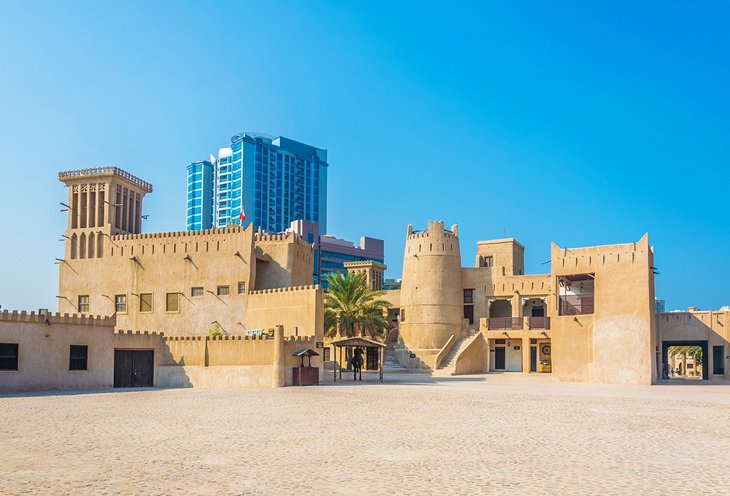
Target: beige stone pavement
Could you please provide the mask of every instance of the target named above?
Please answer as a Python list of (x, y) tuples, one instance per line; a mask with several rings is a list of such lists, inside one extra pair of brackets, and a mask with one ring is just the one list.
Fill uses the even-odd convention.
[(492, 375), (433, 379), (427, 376), (403, 374), (383, 385), (371, 382), (264, 390), (154, 390), (72, 394), (36, 394), (0, 396), (0, 494), (423, 494), (678, 494), (730, 494), (730, 386), (697, 385), (625, 387), (557, 383), (548, 376)]

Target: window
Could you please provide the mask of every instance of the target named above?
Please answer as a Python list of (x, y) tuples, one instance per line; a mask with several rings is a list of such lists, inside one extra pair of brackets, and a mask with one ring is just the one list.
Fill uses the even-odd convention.
[(406, 320), (406, 314), (405, 309), (401, 309), (400, 314), (400, 321), (403, 322)]
[(127, 311), (127, 299), (126, 294), (123, 294), (119, 295), (115, 295), (115, 312), (120, 313), (126, 313)]
[(70, 355), (69, 370), (87, 370), (88, 360), (88, 346), (84, 345), (70, 345)]
[(199, 297), (203, 296), (204, 292), (204, 288), (202, 287), (195, 287), (191, 288), (191, 297)]
[(324, 348), (323, 351), (323, 361), (326, 362), (330, 361), (330, 348)]
[(179, 312), (179, 293), (176, 292), (172, 293), (166, 293), (166, 312)]
[(493, 267), (493, 256), (480, 256), (480, 267)]
[(472, 289), (466, 289), (463, 291), (464, 295), (464, 301), (462, 301), (466, 304), (473, 304), (474, 300), (473, 296), (474, 294), (474, 290)]
[(0, 343), (0, 370), (11, 371), (18, 371), (18, 354), (19, 344), (14, 344)]
[(226, 296), (230, 294), (230, 290), (229, 286), (225, 285), (222, 285), (217, 287), (217, 295), (220, 296)]
[(89, 311), (89, 296), (87, 295), (79, 295), (78, 298), (78, 309), (79, 313), (88, 313)]
[(149, 313), (153, 311), (153, 295), (150, 293), (141, 293), (140, 296), (140, 304), (139, 311), (142, 313)]
[(246, 285), (245, 282), (238, 282), (238, 293), (240, 294), (245, 293), (246, 289)]

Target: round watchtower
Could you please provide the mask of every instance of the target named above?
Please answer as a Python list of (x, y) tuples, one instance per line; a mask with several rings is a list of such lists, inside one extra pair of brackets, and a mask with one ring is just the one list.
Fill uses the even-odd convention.
[[(427, 230), (416, 232), (409, 224), (407, 235), (403, 266), (403, 275), (400, 296), (401, 319), (399, 328), (403, 346), (408, 350), (408, 356), (401, 355), (401, 363), (407, 362), (409, 367), (432, 367), (435, 356), (453, 334), (459, 339), (463, 320), (463, 293), (460, 250), (457, 226), (453, 225), (451, 230), (445, 230), (443, 221), (429, 221)], [(411, 354), (416, 354), (417, 360), (412, 359)]]

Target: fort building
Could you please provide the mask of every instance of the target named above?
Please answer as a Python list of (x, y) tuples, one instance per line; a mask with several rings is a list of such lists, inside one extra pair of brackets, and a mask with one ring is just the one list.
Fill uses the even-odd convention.
[[(72, 314), (115, 315), (118, 328), (141, 330), (163, 330), (167, 336), (186, 336), (207, 335), (212, 328), (228, 335), (244, 335), (251, 330), (283, 325), (286, 333), (293, 335), (322, 329), (322, 290), (311, 284), (313, 247), (294, 234), (271, 235), (230, 223), (226, 228), (149, 234), (141, 232), (143, 196), (152, 190), (151, 185), (115, 167), (61, 172), (59, 177), (68, 187), (69, 222), (65, 234), (65, 257), (59, 261), (59, 312)], [(111, 190), (113, 199), (111, 205), (106, 199)]]
[(655, 314), (654, 253), (646, 235), (636, 242), (579, 248), (551, 246), (550, 273), (531, 275), (524, 274), (524, 246), (512, 238), (478, 242), (474, 267), (462, 267), (457, 225), (447, 229), (441, 221), (430, 221), (424, 231), (407, 228), (401, 289), (385, 292), (398, 326), (397, 339), (388, 353), (409, 370), (430, 370), (437, 375), (495, 372), (552, 373), (557, 380), (633, 384), (650, 384), (662, 379), (669, 364), (668, 345), (693, 344), (703, 347), (705, 380), (727, 381), (729, 332), (724, 325), (730, 312), (675, 314)]

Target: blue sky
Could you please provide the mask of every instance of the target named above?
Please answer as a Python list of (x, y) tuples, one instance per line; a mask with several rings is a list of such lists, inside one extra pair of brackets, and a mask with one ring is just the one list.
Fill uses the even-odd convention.
[(528, 273), (548, 272), (550, 240), (567, 247), (636, 241), (647, 231), (656, 253), (657, 293), (671, 309), (695, 305), (707, 310), (730, 304), (728, 164), (730, 157), (730, 2), (713, 2), (302, 2), (4, 2), (0, 0), (0, 205), (3, 237), (0, 247), (0, 304), (4, 308), (56, 308), (57, 265), (66, 216), (57, 210), (66, 193), (56, 174), (60, 170), (115, 164), (153, 183), (156, 189), (145, 201), (146, 231), (182, 230), (185, 223), (185, 165), (227, 145), (232, 134), (248, 129), (284, 136), (329, 149), (329, 233), (352, 240), (364, 234), (385, 239), (389, 275), (399, 277), (407, 223), (421, 229), (431, 218), (459, 224), (464, 265), (473, 265), (476, 240), (511, 236), (525, 244)]

